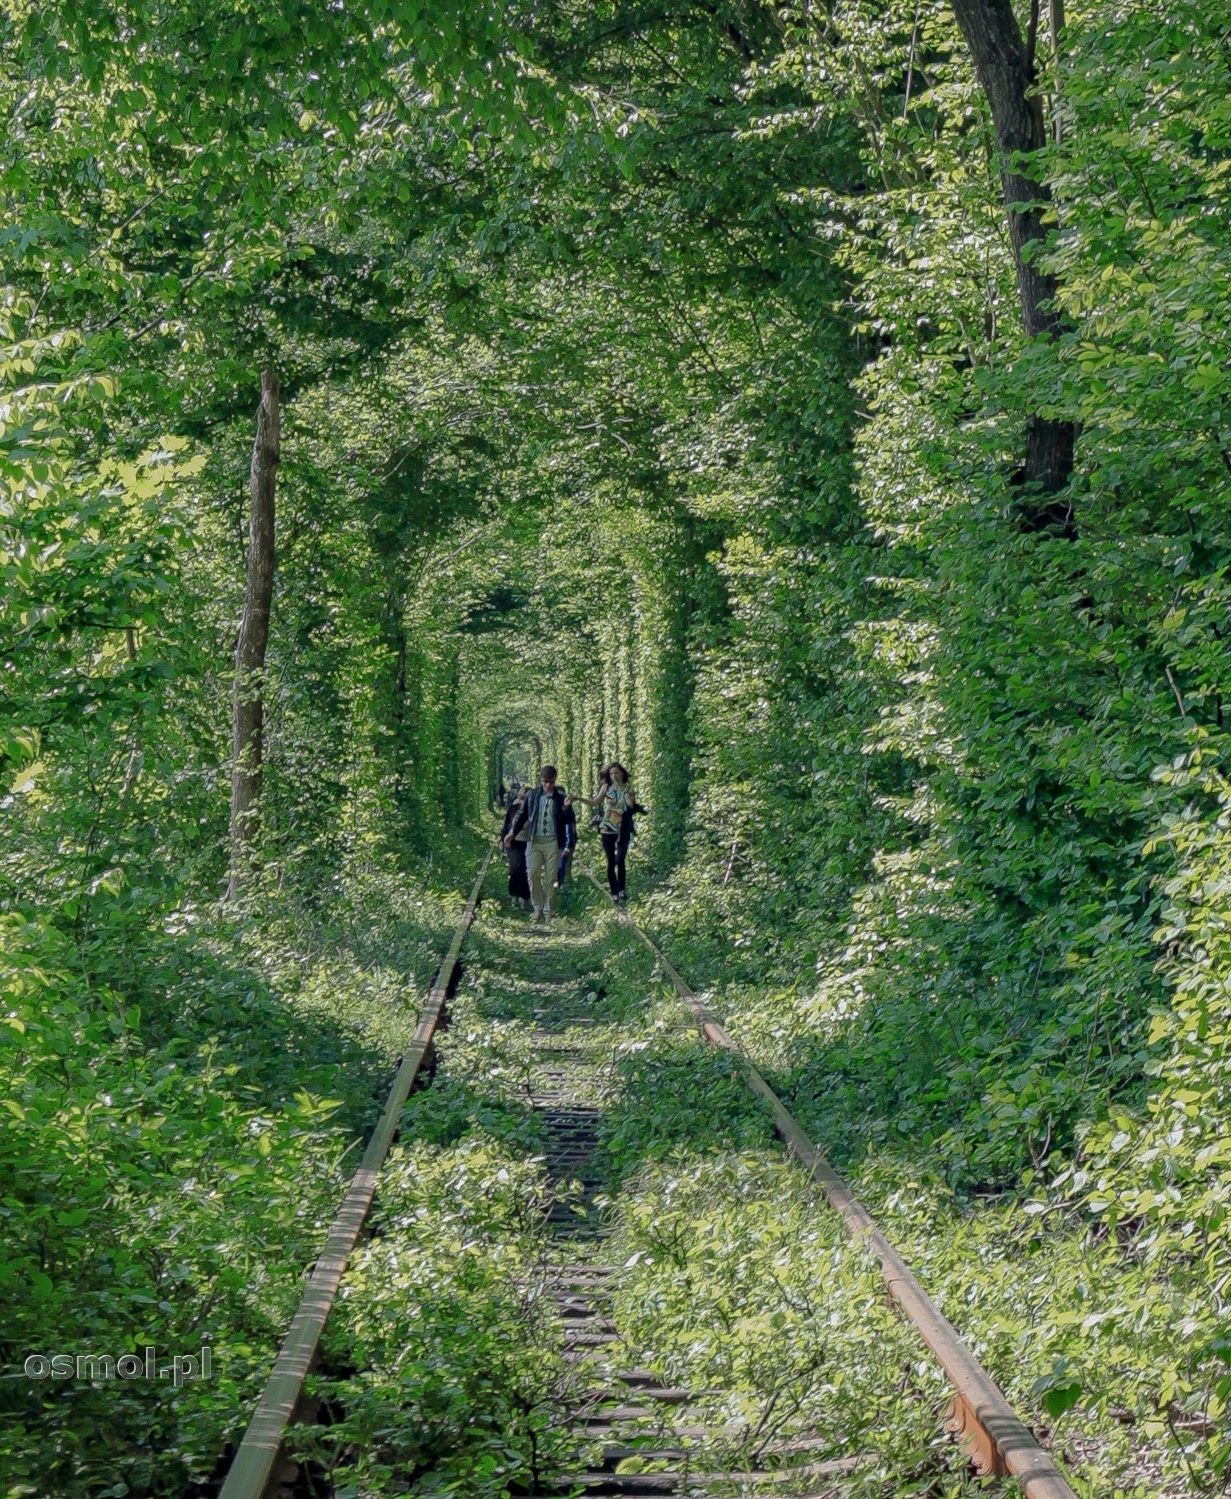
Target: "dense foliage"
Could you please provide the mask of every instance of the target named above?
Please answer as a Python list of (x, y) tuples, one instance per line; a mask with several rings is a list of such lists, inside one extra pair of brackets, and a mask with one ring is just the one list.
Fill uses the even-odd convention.
[[(837, 1161), (857, 1175), (981, 1343), (1023, 1339), (1017, 1393), (1084, 1427), (1092, 1473), (1189, 1494), (1225, 1485), (1231, 1462), (1222, 1290), (1228, 1266), (1229, 801), (1224, 740), (1231, 547), (1231, 25), (1212, 0), (1019, 6), (1047, 142), (1022, 169), (1048, 190), (1039, 263), (1056, 282), (1059, 335), (1024, 338), (990, 110), (951, 8), (940, 0), (515, 5), (37, 5), (11, 0), (0, 18), (0, 892), (3, 1482), (12, 1492), (180, 1494), (207, 1482), (254, 1392), (441, 943), (499, 782), (549, 759), (581, 790), (616, 756), (646, 805), (630, 864), (644, 915)], [(631, 1240), (663, 1201), (734, 1248), (778, 1180), (716, 1069), (664, 1036), (630, 1058), (607, 1149), (616, 1184), (657, 1163), (612, 1219)], [(225, 902), (232, 658), (244, 587), (246, 480), (262, 368), (282, 381), (283, 421), (260, 837), (238, 898)], [(393, 1186), (383, 1210), (413, 1260), (419, 1191), (439, 1235), (507, 1234), (459, 1266), (449, 1295), (536, 1339), (547, 1334), (499, 1288), (537, 1246), (481, 1189), (523, 1126), (448, 1124), (449, 1092), (421, 1119), (423, 1149), (460, 1152)], [(223, 1375), (185, 1388), (34, 1384), (18, 1374), (28, 1352), (180, 1346), (210, 1337)], [(1041, 525), (1021, 482), (1028, 420), (1040, 414), (1079, 431), (1064, 525)], [(372, 1370), (347, 1419), (380, 1420), (398, 1297), (375, 1247), (358, 1273), (373, 1298), (350, 1332)], [(460, 1381), (426, 1458), (468, 1483), (486, 1457), (459, 1435), (479, 1394)], [(733, 1119), (679, 1168), (650, 1144), (675, 1139), (701, 1097)], [(815, 1261), (793, 1245), (814, 1208), (783, 1189), (778, 1244), (792, 1285)], [(1026, 1293), (1016, 1257), (1027, 1243), (1043, 1290)], [(759, 1334), (711, 1358), (756, 1360)]]

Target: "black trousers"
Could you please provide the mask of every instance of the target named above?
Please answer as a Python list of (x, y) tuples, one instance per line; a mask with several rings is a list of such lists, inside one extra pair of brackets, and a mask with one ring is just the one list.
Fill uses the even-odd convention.
[(508, 892), (511, 897), (529, 900), (530, 896), (526, 860), (526, 844), (515, 840), (509, 845), (508, 852), (509, 868)]
[(625, 889), (627, 844), (622, 843), (618, 833), (602, 833), (601, 838), (607, 861), (607, 874), (610, 892), (613, 896), (624, 893)]

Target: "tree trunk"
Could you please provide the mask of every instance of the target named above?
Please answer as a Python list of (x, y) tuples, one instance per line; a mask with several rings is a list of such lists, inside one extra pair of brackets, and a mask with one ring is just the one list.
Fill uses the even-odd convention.
[(258, 830), (263, 747), (264, 668), (269, 634), (275, 570), (275, 506), (276, 472), (280, 459), (280, 419), (278, 382), (271, 370), (261, 372), (261, 393), (250, 472), (249, 544), (244, 608), (236, 650), (233, 708), (233, 765), (230, 827), (231, 871), (228, 898), (234, 897), (251, 842)]
[[(1058, 290), (1054, 279), (1039, 268), (1029, 247), (1040, 246), (1046, 235), (1040, 205), (1051, 200), (1047, 185), (1026, 177), (1014, 161), (1015, 154), (1038, 151), (1047, 141), (1041, 99), (1029, 93), (1034, 83), (1034, 58), (1028, 54), (1010, 0), (952, 0), (953, 11), (968, 45), (979, 82), (989, 102), (998, 148), (1010, 239), (1015, 260), (1024, 328), (1028, 337), (1055, 339), (1063, 326), (1059, 314), (1050, 305)], [(1019, 504), (1024, 526), (1031, 530), (1057, 529), (1069, 537), (1075, 534), (1071, 501), (1060, 493), (1068, 487), (1074, 464), (1075, 424), (1029, 414), (1025, 462), (1019, 478), (1023, 493)]]

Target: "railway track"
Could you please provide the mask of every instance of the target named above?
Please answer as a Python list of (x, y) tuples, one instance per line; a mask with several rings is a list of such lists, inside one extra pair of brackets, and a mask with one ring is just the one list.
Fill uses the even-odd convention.
[(402, 1059), (380, 1117), (310, 1275), (308, 1284), (281, 1346), (269, 1378), (222, 1485), (219, 1499), (261, 1499), (284, 1481), (278, 1463), (285, 1431), (295, 1418), (326, 1321), (333, 1306), (345, 1268), (361, 1234), (374, 1197), (379, 1173), (395, 1138), (401, 1113), (431, 1050), (457, 966), (460, 950), (474, 918), (494, 848), (483, 860), (449, 948), (429, 992), (414, 1035)]
[[(805, 1429), (758, 1449), (755, 1467), (713, 1468), (712, 1392), (669, 1385), (631, 1359), (617, 1319), (618, 1266), (612, 1263), (599, 1202), (602, 1112), (612, 1064), (607, 1041), (596, 1040), (603, 1022), (603, 993), (558, 965), (560, 937), (549, 943), (537, 929), (518, 923), (510, 939), (519, 945), (521, 1017), (534, 1063), (526, 1085), (526, 1100), (536, 1116), (540, 1151), (551, 1183), (550, 1227), (556, 1247), (541, 1287), (557, 1309), (566, 1375), (559, 1397), (561, 1420), (569, 1424), (576, 1461), (540, 1479), (536, 1492), (546, 1495), (652, 1495), (806, 1494), (809, 1499), (837, 1499), (863, 1459), (859, 1454), (814, 1461), (821, 1437)], [(979, 1474), (1014, 1474), (1029, 1499), (1077, 1499), (1070, 1484), (853, 1194), (656, 944), (620, 909), (615, 914), (629, 936), (646, 949), (688, 1009), (707, 1045), (731, 1053), (738, 1072), (768, 1108), (789, 1153), (813, 1179), (859, 1245), (878, 1259), (890, 1302), (916, 1327), (954, 1391), (946, 1424)], [(382, 1114), (317, 1262), (265, 1388), (220, 1491), (219, 1499), (284, 1499), (304, 1489), (301, 1475), (279, 1456), (288, 1426), (311, 1415), (302, 1391), (349, 1257), (357, 1244), (406, 1100), (428, 1058), (493, 855), (484, 860)]]

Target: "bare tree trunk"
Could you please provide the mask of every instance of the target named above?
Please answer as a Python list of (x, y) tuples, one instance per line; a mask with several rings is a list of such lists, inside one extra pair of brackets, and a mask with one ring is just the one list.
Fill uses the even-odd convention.
[[(952, 0), (953, 11), (968, 45), (979, 82), (989, 102), (996, 135), (1010, 238), (1015, 260), (1023, 322), (1028, 337), (1056, 338), (1062, 322), (1054, 308), (1043, 306), (1055, 299), (1056, 280), (1041, 270), (1029, 252), (1032, 245), (1039, 248), (1046, 235), (1040, 206), (1051, 199), (1047, 184), (1028, 179), (1014, 163), (1014, 154), (1037, 151), (1047, 143), (1041, 98), (1029, 94), (1034, 82), (1034, 59), (1022, 37), (1010, 0)], [(1020, 507), (1024, 525), (1030, 530), (1057, 529), (1070, 537), (1075, 534), (1071, 500), (1060, 493), (1068, 487), (1074, 464), (1075, 424), (1031, 414), (1027, 419), (1026, 457), (1020, 480), (1023, 491)], [(1031, 27), (1032, 42), (1037, 32), (1037, 19)]]
[(231, 870), (228, 898), (234, 898), (251, 841), (258, 831), (263, 745), (264, 671), (268, 641), (275, 572), (275, 507), (276, 473), (280, 458), (280, 419), (278, 379), (270, 370), (261, 372), (261, 393), (250, 472), (249, 544), (244, 608), (236, 650), (233, 708), (233, 764), (230, 826)]

